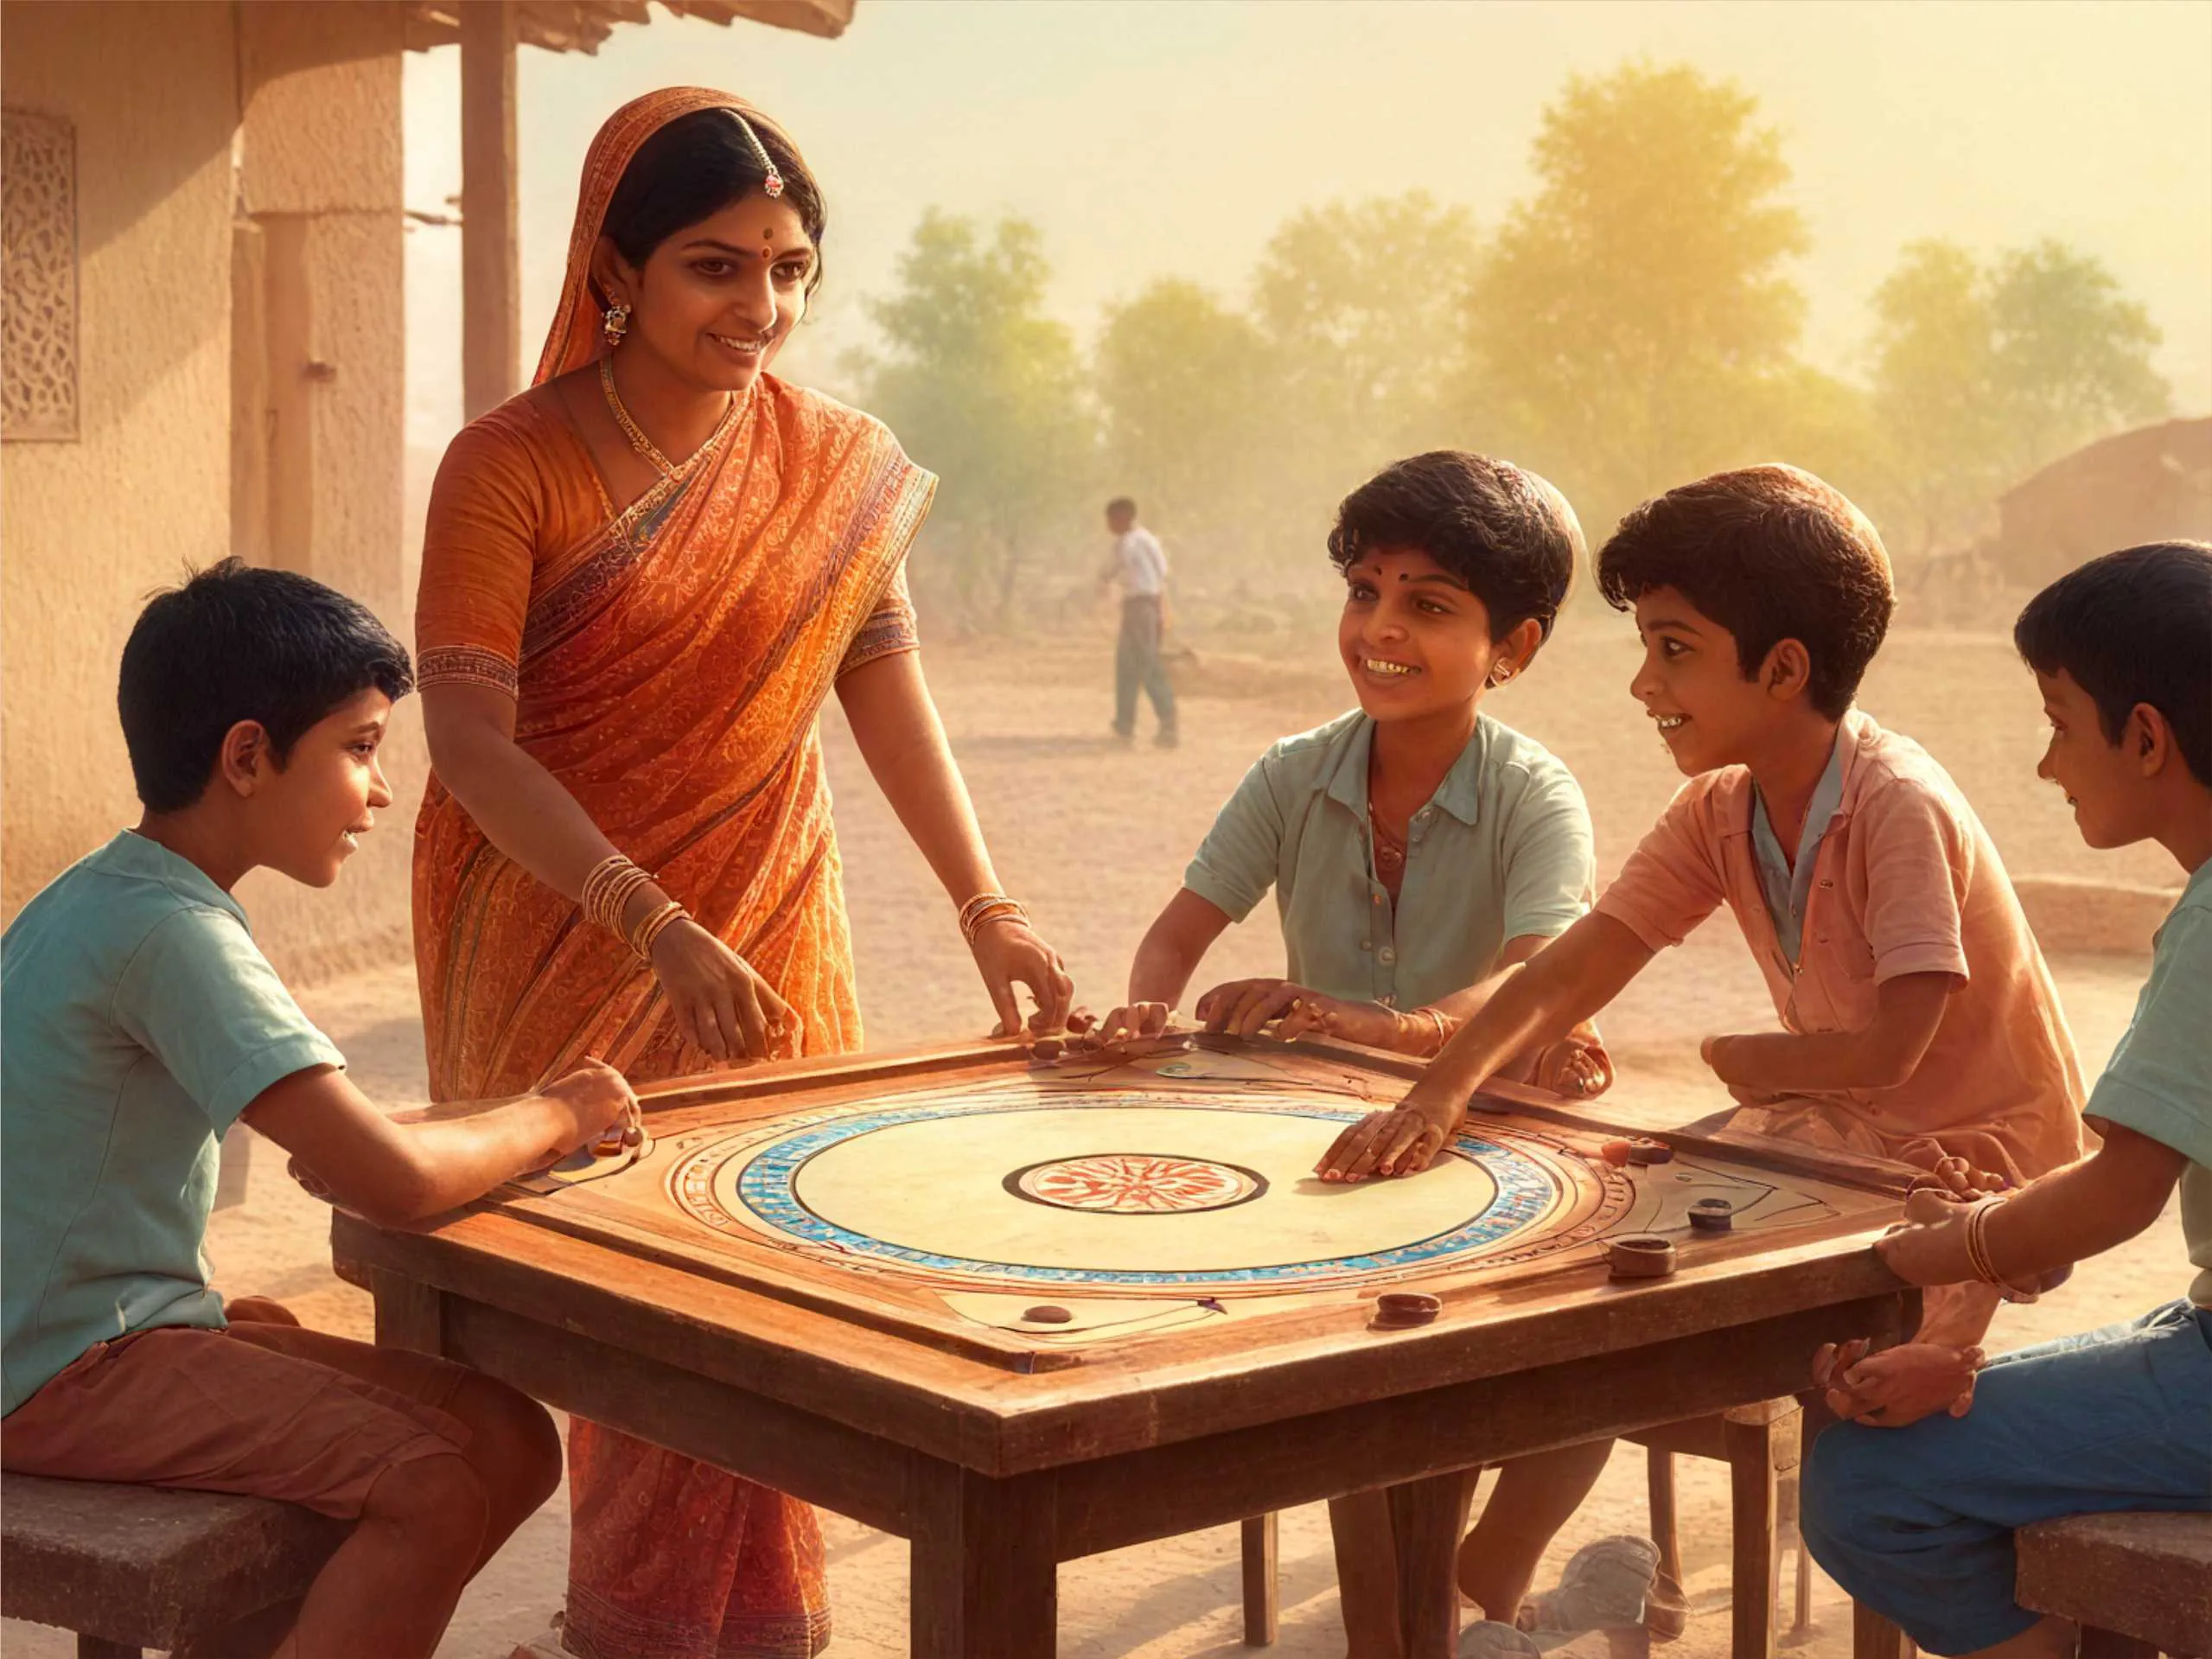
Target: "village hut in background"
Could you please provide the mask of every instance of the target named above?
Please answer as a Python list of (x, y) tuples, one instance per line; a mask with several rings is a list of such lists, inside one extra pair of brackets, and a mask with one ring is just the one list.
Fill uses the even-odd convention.
[(2010, 586), (2038, 589), (2092, 556), (2168, 537), (2212, 539), (2212, 418), (2168, 420), (2103, 438), (2047, 465), (1998, 498), (1998, 531), (1988, 555)]

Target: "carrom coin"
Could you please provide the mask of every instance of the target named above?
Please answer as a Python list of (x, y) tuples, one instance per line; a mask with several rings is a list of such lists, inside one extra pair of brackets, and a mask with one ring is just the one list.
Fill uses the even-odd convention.
[(1026, 1310), (1023, 1317), (1025, 1322), (1051, 1324), (1062, 1324), (1071, 1323), (1074, 1317), (1070, 1310), (1059, 1305), (1044, 1305), (1031, 1307)]
[(1432, 1323), (1441, 1311), (1442, 1304), (1439, 1298), (1428, 1293), (1393, 1292), (1381, 1293), (1377, 1298), (1377, 1311), (1373, 1323), (1377, 1328), (1391, 1329), (1411, 1328)]
[(1735, 1205), (1726, 1199), (1709, 1197), (1694, 1200), (1689, 1207), (1689, 1219), (1693, 1228), (1712, 1231), (1728, 1230), (1731, 1228)]
[(1628, 1162), (1640, 1167), (1668, 1163), (1674, 1158), (1673, 1149), (1663, 1143), (1639, 1137), (1629, 1143)]
[(1666, 1277), (1674, 1272), (1677, 1263), (1677, 1250), (1673, 1241), (1656, 1235), (1626, 1235), (1603, 1241), (1601, 1247), (1615, 1279)]

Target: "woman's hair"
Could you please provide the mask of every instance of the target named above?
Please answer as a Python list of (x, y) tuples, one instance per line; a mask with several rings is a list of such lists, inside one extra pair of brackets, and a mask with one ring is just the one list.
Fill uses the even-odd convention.
[(1822, 716), (1838, 719), (1850, 708), (1859, 682), (1886, 634), (1895, 601), (1890, 560), (1873, 524), (1843, 495), (1811, 474), (1785, 464), (1763, 464), (1707, 476), (1642, 503), (1625, 516), (1598, 556), (1598, 589), (1615, 608), (1626, 610), (1653, 589), (1673, 588), (1733, 636), (1740, 673), (1754, 678), (1773, 648), (1785, 639), (1799, 640), (1810, 657), (1809, 697)]
[(1546, 638), (1569, 590), (1584, 534), (1565, 496), (1546, 481), (1508, 463), (1466, 451), (1437, 450), (1394, 463), (1343, 499), (1328, 542), (1331, 560), (1342, 571), (1372, 552), (1418, 549), (1463, 583), (1488, 610), (1493, 641), (1501, 641), (1522, 622), (1534, 617)]
[[(666, 239), (764, 188), (767, 175), (734, 111), (712, 107), (672, 120), (643, 143), (630, 161), (609, 201), (601, 229), (630, 265), (640, 268)], [(819, 183), (790, 142), (765, 120), (747, 119), (784, 182), (783, 198), (794, 207), (817, 252), (806, 288), (810, 297), (820, 282), (827, 211)]]
[(118, 710), (137, 792), (149, 811), (180, 811), (199, 799), (214, 770), (226, 732), (243, 720), (260, 723), (279, 769), (304, 732), (372, 686), (396, 701), (414, 684), (408, 653), (365, 606), (303, 574), (251, 566), (232, 557), (155, 596), (142, 611), (124, 648), (119, 674)]
[(2049, 677), (2064, 672), (2094, 699), (2107, 744), (2118, 743), (2136, 706), (2147, 704), (2165, 717), (2188, 769), (2202, 783), (2212, 786), (2212, 545), (2177, 540), (2143, 545), (2092, 559), (2042, 590), (2025, 608), (2013, 630), (2016, 646), (2030, 667)]

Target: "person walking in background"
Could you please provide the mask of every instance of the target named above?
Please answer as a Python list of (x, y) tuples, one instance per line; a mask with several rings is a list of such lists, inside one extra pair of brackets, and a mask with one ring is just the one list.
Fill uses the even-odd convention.
[(1172, 748), (1177, 742), (1175, 697), (1162, 658), (1167, 558), (1157, 538), (1138, 524), (1135, 501), (1122, 496), (1106, 504), (1106, 524), (1114, 539), (1112, 552), (1098, 579), (1100, 590), (1119, 580), (1122, 590), (1122, 615), (1116, 655), (1116, 710), (1113, 730), (1124, 742), (1133, 740), (1139, 686), (1150, 697), (1158, 722), (1157, 745)]

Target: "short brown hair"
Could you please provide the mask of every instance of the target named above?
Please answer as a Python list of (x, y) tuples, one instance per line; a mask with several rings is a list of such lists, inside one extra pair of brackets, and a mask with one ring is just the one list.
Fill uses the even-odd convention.
[(1843, 495), (1808, 472), (1783, 464), (1764, 464), (1713, 475), (1646, 501), (1625, 516), (1598, 556), (1598, 587), (1610, 603), (1624, 611), (1650, 590), (1671, 586), (1734, 636), (1741, 673), (1752, 677), (1775, 645), (1788, 638), (1802, 642), (1811, 660), (1809, 693), (1814, 706), (1830, 719), (1843, 716), (1885, 634), (1895, 606), (1890, 558), (1871, 522)]

